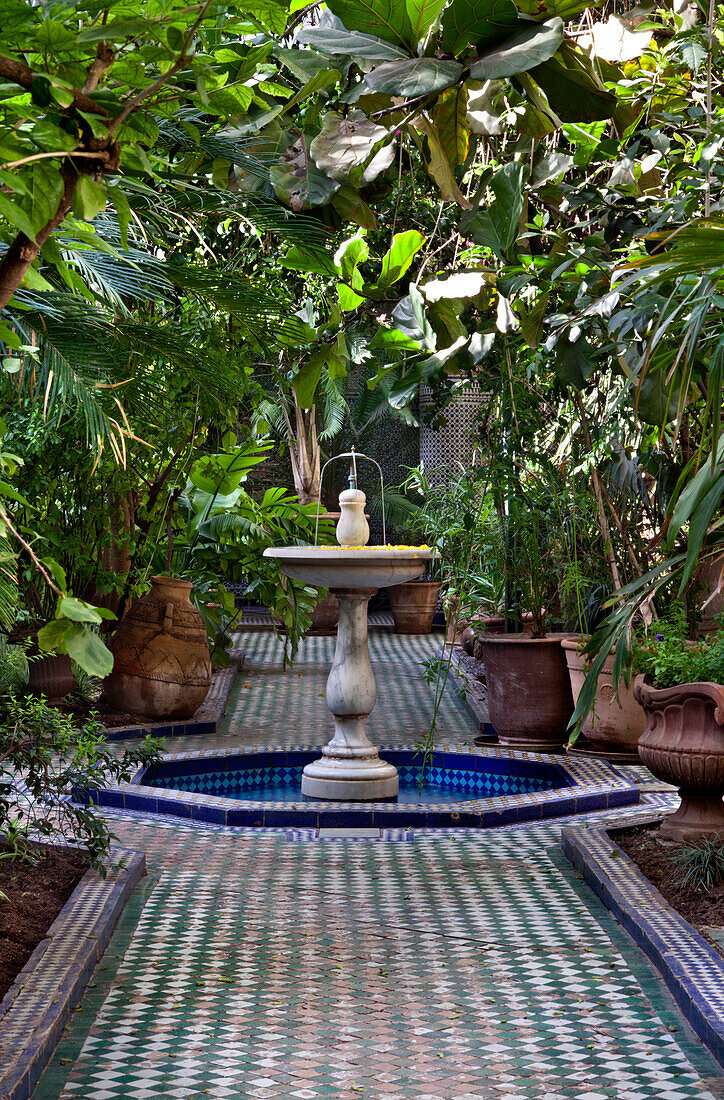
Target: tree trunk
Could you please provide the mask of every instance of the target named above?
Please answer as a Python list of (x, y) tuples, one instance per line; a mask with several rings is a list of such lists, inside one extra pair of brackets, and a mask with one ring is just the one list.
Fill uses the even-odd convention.
[(301, 504), (320, 503), (321, 476), (321, 455), (317, 431), (315, 405), (305, 410), (299, 406), (295, 393), (294, 398), (295, 422), (294, 428), (288, 415), (286, 419), (290, 446), (290, 455), (295, 488)]

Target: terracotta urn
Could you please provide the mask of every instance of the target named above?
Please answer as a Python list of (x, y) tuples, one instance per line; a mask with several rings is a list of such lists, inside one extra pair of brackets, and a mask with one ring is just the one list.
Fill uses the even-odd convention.
[(28, 690), (30, 694), (37, 696), (44, 696), (48, 704), (54, 705), (59, 703), (72, 691), (77, 687), (77, 682), (73, 673), (70, 656), (60, 654), (43, 654), (37, 649), (35, 654), (31, 656), (28, 662)]
[[(610, 653), (598, 678), (594, 707), (583, 722), (582, 731), (591, 747), (601, 751), (636, 754), (639, 739), (645, 727), (645, 716), (633, 693), (633, 682), (627, 688), (622, 678), (616, 690), (613, 685), (613, 670), (614, 654)], [(580, 638), (569, 637), (561, 641), (567, 662), (574, 702), (577, 704), (588, 670), (585, 654), (581, 651), (586, 643)]]
[(329, 593), (318, 602), (312, 614), (312, 620), (308, 634), (316, 636), (336, 634), (339, 614), (339, 602), (336, 596)]
[(157, 575), (152, 579), (150, 592), (134, 602), (119, 625), (110, 644), (114, 659), (114, 671), (104, 680), (104, 693), (110, 704), (120, 710), (139, 714), (152, 719), (179, 719), (191, 717), (203, 702), (211, 685), (211, 667), (206, 631), (202, 616), (190, 601), (191, 582)]
[(28, 676), (27, 689), (30, 694), (36, 696), (44, 696), (48, 704), (57, 705), (78, 685), (72, 669), (71, 660), (68, 655), (55, 653), (47, 654), (38, 647), (38, 628), (18, 624), (13, 628), (8, 639), (11, 644), (20, 644), (25, 646), (28, 659)]
[(635, 697), (645, 711), (646, 726), (637, 746), (642, 761), (656, 777), (679, 787), (681, 805), (674, 813), (665, 817), (659, 831), (662, 836), (681, 842), (704, 836), (711, 837), (724, 832), (724, 709), (724, 686), (709, 682), (688, 683), (662, 689), (654, 689), (639, 675), (634, 686)]
[(387, 588), (396, 633), (407, 634), (427, 634), (431, 631), (442, 583), (437, 581), (410, 581)]
[(483, 640), (483, 656), (487, 684), (490, 722), (498, 734), (500, 744), (513, 748), (546, 752), (561, 752), (567, 739), (567, 728), (574, 709), (569, 676), (564, 654), (560, 643), (562, 635), (553, 633), (537, 640), (526, 634), (487, 634)]

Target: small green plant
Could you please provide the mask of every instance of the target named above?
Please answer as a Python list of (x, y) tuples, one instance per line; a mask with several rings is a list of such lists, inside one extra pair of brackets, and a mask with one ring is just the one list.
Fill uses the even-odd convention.
[(724, 683), (724, 628), (700, 641), (690, 641), (687, 637), (688, 630), (683, 608), (673, 610), (668, 621), (657, 621), (655, 634), (634, 645), (633, 652), (633, 671), (648, 675), (653, 685), (659, 689), (684, 683), (707, 682)]
[(5, 858), (25, 860), (33, 859), (32, 841), (38, 840), (50, 843), (69, 842), (79, 844), (87, 850), (91, 865), (103, 874), (113, 835), (94, 804), (96, 793), (111, 781), (128, 781), (137, 765), (157, 760), (161, 742), (148, 738), (136, 749), (117, 754), (110, 751), (99, 723), (94, 718), (78, 729), (69, 717), (48, 706), (43, 698), (6, 698), (0, 701), (0, 841), (6, 849)]
[(705, 838), (682, 846), (673, 857), (679, 869), (681, 885), (697, 891), (709, 892), (724, 883), (724, 839), (718, 836), (713, 838)]
[(5, 637), (0, 637), (0, 695), (15, 695), (22, 692), (28, 680), (28, 658), (23, 647), (15, 645), (9, 645)]

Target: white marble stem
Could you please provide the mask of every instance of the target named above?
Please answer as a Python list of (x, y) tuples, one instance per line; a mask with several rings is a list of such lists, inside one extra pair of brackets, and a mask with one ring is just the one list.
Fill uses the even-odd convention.
[(367, 603), (375, 589), (343, 590), (333, 591), (339, 600), (339, 620), (335, 653), (326, 688), (326, 703), (333, 716), (335, 728), (334, 736), (322, 751), (322, 758), (305, 767), (302, 782), (302, 793), (318, 798), (352, 800), (394, 797), (399, 789), (396, 769), (379, 758), (377, 749), (369, 740), (366, 730), (367, 717), (376, 704), (377, 691), (369, 654), (367, 635)]

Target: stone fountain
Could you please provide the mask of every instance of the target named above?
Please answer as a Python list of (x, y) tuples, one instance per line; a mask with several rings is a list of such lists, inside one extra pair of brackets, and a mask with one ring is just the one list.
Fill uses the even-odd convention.
[[(368, 600), (380, 589), (419, 577), (433, 553), (429, 548), (368, 546), (369, 529), (365, 516), (366, 495), (357, 487), (356, 460), (369, 457), (352, 451), (335, 457), (351, 457), (350, 487), (339, 496), (341, 514), (336, 531), (338, 546), (291, 546), (266, 549), (265, 556), (278, 560), (280, 570), (290, 578), (310, 585), (329, 588), (339, 601), (339, 617), (335, 652), (326, 687), (325, 699), (334, 721), (334, 736), (322, 750), (322, 756), (303, 768), (301, 794), (321, 800), (361, 801), (394, 798), (400, 790), (397, 769), (380, 758), (378, 748), (371, 743), (366, 732), (367, 719), (376, 704), (377, 690), (368, 647)], [(383, 541), (386, 536), (383, 510)]]

